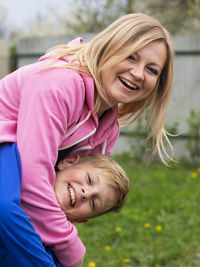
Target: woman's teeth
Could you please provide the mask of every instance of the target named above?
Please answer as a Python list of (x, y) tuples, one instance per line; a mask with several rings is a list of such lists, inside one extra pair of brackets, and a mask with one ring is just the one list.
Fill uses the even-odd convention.
[(123, 78), (119, 77), (119, 79), (123, 84), (124, 85), (130, 89), (133, 90), (138, 90), (138, 87), (133, 84), (129, 81)]
[(70, 202), (71, 206), (74, 206), (75, 202), (75, 193), (72, 187), (70, 186), (72, 185), (68, 185), (68, 187), (70, 198)]

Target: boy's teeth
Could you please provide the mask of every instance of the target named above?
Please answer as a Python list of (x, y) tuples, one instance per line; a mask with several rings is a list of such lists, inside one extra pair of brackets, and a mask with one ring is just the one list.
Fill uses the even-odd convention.
[(72, 206), (75, 204), (75, 193), (73, 189), (70, 185), (68, 185), (68, 189), (70, 194), (70, 197), (71, 201), (70, 202)]
[(138, 89), (137, 86), (133, 85), (132, 83), (127, 80), (123, 78), (119, 77), (119, 78), (124, 85), (133, 90), (137, 90)]

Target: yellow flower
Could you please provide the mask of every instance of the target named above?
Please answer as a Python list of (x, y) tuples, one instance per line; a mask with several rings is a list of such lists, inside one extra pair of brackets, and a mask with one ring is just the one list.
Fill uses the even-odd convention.
[(96, 267), (96, 263), (94, 262), (89, 262), (88, 267)]
[(121, 227), (116, 227), (115, 230), (117, 232), (121, 232), (122, 231)]
[(150, 228), (151, 226), (151, 224), (149, 223), (145, 223), (144, 226), (146, 228)]
[(200, 167), (198, 167), (197, 171), (200, 172)]
[(124, 261), (122, 262), (126, 263), (130, 263), (131, 262), (130, 259), (126, 258), (122, 260)]
[(161, 225), (157, 225), (156, 228), (156, 229), (157, 232), (161, 232), (162, 230), (162, 226)]
[(110, 246), (106, 246), (105, 249), (106, 251), (110, 251), (111, 249), (111, 247)]
[(192, 179), (193, 178), (197, 178), (197, 174), (198, 173), (194, 172), (192, 173), (191, 174)]

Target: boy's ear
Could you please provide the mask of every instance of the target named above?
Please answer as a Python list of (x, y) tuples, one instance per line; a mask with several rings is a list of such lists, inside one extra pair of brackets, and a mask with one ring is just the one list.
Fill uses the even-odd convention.
[(80, 158), (81, 157), (77, 154), (72, 154), (66, 157), (58, 163), (57, 167), (59, 171), (60, 171), (78, 162)]

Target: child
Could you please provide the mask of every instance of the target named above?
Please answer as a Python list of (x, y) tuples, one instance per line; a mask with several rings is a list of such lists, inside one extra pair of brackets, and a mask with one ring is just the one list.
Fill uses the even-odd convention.
[[(124, 171), (115, 160), (109, 157), (101, 154), (92, 154), (81, 158), (75, 153), (60, 161), (57, 167), (59, 171), (56, 173), (56, 177), (54, 185), (54, 189), (56, 197), (61, 208), (65, 213), (68, 220), (72, 222), (82, 222), (86, 221), (90, 218), (104, 214), (111, 211), (119, 211), (127, 198), (129, 190), (129, 181)], [(0, 157), (1, 176), (0, 183), (1, 205), (1, 209), (4, 209), (6, 201), (11, 198), (14, 205), (14, 209), (12, 206), (7, 206), (8, 210), (13, 209), (16, 213), (19, 208), (20, 196), (21, 173), (19, 156), (16, 144), (6, 143), (8, 144), (1, 144)], [(1, 251), (5, 253), (3, 257), (0, 253), (1, 266), (7, 266), (12, 267), (12, 263), (16, 266), (22, 266), (20, 262), (16, 261), (16, 252), (11, 249), (13, 240), (16, 240), (16, 235), (13, 239), (6, 226), (7, 224), (12, 223), (11, 212), (9, 216), (1, 217), (0, 223), (1, 229), (3, 226), (6, 231), (5, 233), (1, 233), (0, 243)], [(12, 159), (10, 162), (10, 167), (6, 169), (4, 163), (8, 160), (7, 156), (13, 159), (15, 157), (10, 157), (12, 152), (16, 155), (16, 164), (13, 164)], [(21, 230), (22, 224), (19, 229), (14, 231), (20, 235), (21, 235), (20, 240), (27, 234)], [(39, 257), (42, 252), (38, 250), (40, 239), (36, 236), (38, 243), (37, 252), (39, 252), (37, 256)], [(30, 266), (30, 263), (24, 262), (25, 266)], [(24, 243), (19, 242), (18, 246)], [(35, 245), (32, 241), (31, 245)], [(35, 248), (30, 247), (30, 250)], [(17, 259), (20, 257), (17, 254)], [(23, 257), (20, 260), (24, 261)]]
[(111, 158), (102, 154), (91, 154), (80, 158), (77, 154), (72, 154), (61, 161), (58, 165), (59, 172), (57, 172), (54, 187), (57, 200), (67, 217), (72, 222), (80, 222), (87, 221), (87, 219), (101, 215), (111, 211), (119, 211), (122, 206), (126, 201), (129, 190), (129, 181), (124, 170), (120, 167), (118, 163)]

